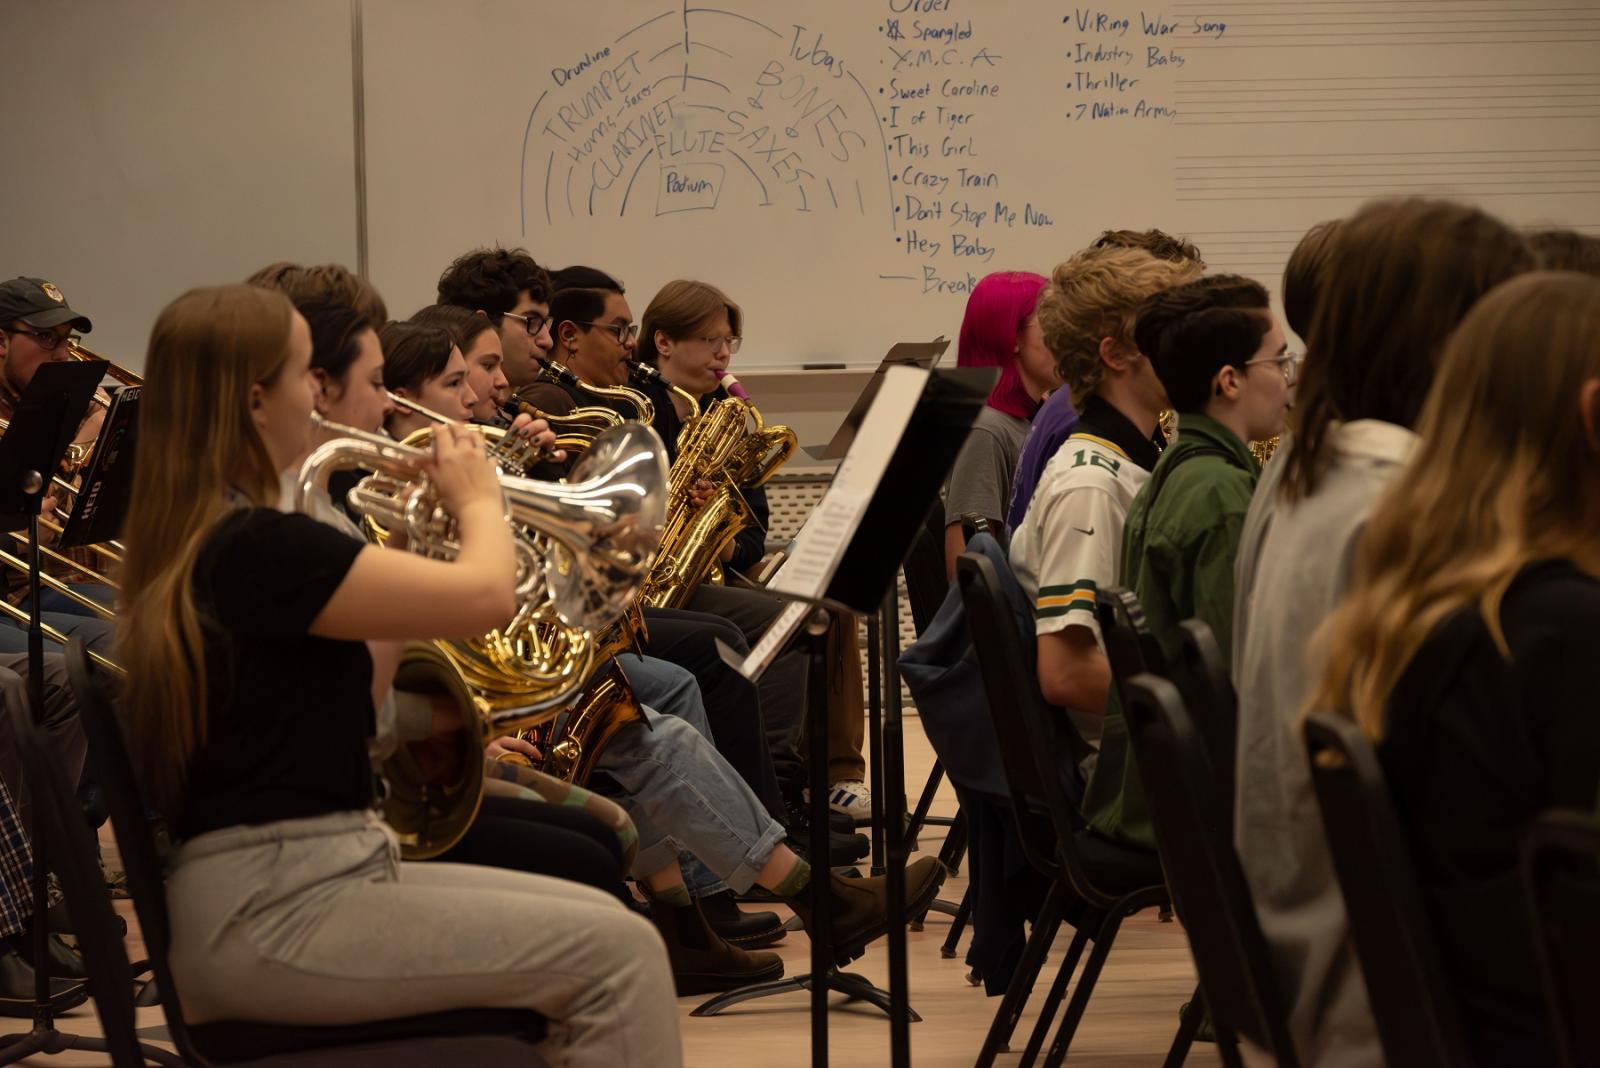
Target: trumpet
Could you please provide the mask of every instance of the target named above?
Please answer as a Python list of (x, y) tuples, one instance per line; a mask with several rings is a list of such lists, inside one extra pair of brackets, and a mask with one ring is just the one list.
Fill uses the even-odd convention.
[[(535, 464), (549, 459), (553, 449), (545, 449), (537, 445), (532, 438), (507, 432), (490, 439), (487, 443), (489, 456), (505, 470), (520, 474)], [(445, 416), (414, 400), (390, 391), (386, 394), (394, 405), (439, 424), (465, 427), (469, 425)], [(497, 429), (506, 431), (511, 430), (509, 425)]]

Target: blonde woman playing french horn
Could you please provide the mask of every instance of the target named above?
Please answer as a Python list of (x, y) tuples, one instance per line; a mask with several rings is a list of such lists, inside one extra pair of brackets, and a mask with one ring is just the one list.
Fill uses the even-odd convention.
[(400, 863), (395, 839), (372, 812), (372, 780), (366, 747), (375, 697), (388, 691), (391, 678), (376, 672), (366, 641), (464, 637), (502, 625), (513, 612), (514, 548), (502, 516), (499, 484), (475, 434), (442, 428), (426, 472), (459, 526), (460, 552), (450, 563), (366, 546), (313, 519), (276, 510), (280, 474), (309, 450), (314, 385), (308, 326), (282, 295), (251, 286), (192, 290), (164, 309), (153, 330), (128, 538), (119, 651), (128, 671), (122, 705), (143, 786), (183, 839), (168, 883), (174, 976), (191, 1020), (250, 1019), (321, 1026), (467, 1007), (527, 1007), (550, 1019), (549, 1037), (537, 1051), (555, 1066), (676, 1065), (682, 1059), (665, 953), (650, 925), (601, 892), (538, 876), (460, 865)]

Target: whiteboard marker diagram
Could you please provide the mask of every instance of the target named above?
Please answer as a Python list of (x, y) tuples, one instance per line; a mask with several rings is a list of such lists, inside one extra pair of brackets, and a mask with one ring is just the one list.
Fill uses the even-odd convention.
[(738, 11), (689, 6), (684, 3), (619, 32), (607, 43), (539, 76), (547, 85), (532, 106), (524, 136), (520, 182), (522, 234), (526, 235), (530, 218), (552, 224), (560, 220), (704, 212), (730, 205), (875, 218), (893, 233), (888, 150), (876, 106), (847, 60), (831, 52), (825, 33), (793, 22), (775, 26)]

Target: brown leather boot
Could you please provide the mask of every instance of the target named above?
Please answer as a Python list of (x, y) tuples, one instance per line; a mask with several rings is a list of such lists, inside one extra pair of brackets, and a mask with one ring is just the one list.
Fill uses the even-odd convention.
[[(825, 874), (829, 880), (832, 944), (836, 962), (842, 966), (862, 954), (868, 944), (887, 933), (888, 886), (886, 876), (853, 879), (842, 877), (830, 871)], [(920, 913), (932, 902), (946, 876), (946, 870), (936, 857), (924, 857), (906, 866), (905, 878), (906, 919)], [(811, 926), (810, 889), (808, 885), (796, 896), (781, 899), (797, 913), (809, 932)], [(813, 869), (814, 878), (820, 873)]]
[(666, 945), (678, 996), (730, 990), (751, 984), (782, 978), (784, 969), (781, 957), (769, 952), (749, 952), (730, 945), (711, 929), (697, 903), (684, 908), (653, 897), (650, 901), (651, 916)]

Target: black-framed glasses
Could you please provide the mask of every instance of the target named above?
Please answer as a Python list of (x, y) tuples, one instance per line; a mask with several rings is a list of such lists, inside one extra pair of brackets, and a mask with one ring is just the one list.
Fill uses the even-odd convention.
[(54, 352), (62, 343), (73, 344), (81, 340), (81, 336), (74, 334), (61, 335), (51, 331), (44, 332), (22, 328), (6, 328), (4, 332), (11, 335), (23, 335), (32, 338), (39, 347), (48, 352)]
[(549, 317), (535, 312), (525, 314), (506, 312), (502, 315), (523, 321), (528, 335), (532, 337), (537, 337), (546, 329), (550, 321)]
[(637, 338), (640, 328), (638, 323), (625, 323), (576, 322), (575, 325), (603, 329), (613, 334), (619, 344), (626, 345), (627, 341)]
[(1300, 368), (1303, 361), (1303, 354), (1292, 352), (1287, 352), (1277, 356), (1260, 358), (1246, 361), (1245, 366), (1267, 363), (1278, 365), (1280, 371), (1284, 377), (1286, 384), (1292, 386), (1296, 384)]
[(742, 344), (742, 337), (737, 335), (725, 335), (723, 336), (703, 336), (698, 339), (714, 351), (726, 343), (730, 355), (738, 354)]

